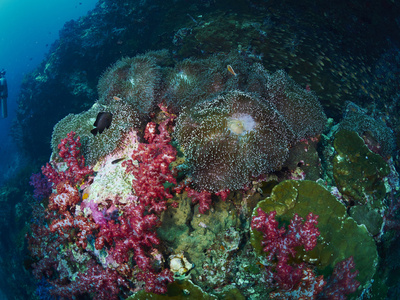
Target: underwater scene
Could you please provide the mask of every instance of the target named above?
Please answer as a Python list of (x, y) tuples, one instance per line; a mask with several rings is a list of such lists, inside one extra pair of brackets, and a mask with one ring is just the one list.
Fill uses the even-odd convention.
[(14, 146), (1, 148), (3, 158), (7, 153), (19, 157), (21, 163), (11, 171), (3, 168), (0, 192), (0, 299), (95, 299), (289, 299), (400, 299), (400, 4), (392, 0), (303, 1), (284, 0), (100, 0), (86, 14), (64, 24), (40, 62), (24, 75), (15, 103), (9, 100), (7, 113), (7, 73), (0, 72), (1, 117), (11, 119), (9, 134)]

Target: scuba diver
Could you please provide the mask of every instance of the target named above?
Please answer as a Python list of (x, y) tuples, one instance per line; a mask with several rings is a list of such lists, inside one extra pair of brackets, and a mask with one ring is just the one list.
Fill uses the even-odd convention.
[(5, 74), (6, 72), (3, 68), (0, 72), (0, 95), (1, 107), (0, 105), (1, 112), (1, 116), (2, 118), (6, 118), (7, 116), (7, 102), (8, 94), (7, 81), (5, 77)]

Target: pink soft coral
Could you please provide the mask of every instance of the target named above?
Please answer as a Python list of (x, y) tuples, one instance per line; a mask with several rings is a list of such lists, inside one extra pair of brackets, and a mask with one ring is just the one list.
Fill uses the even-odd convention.
[[(267, 254), (267, 259), (271, 261), (276, 260), (275, 271), (273, 277), (278, 286), (285, 291), (293, 291), (300, 288), (303, 284), (304, 272), (308, 272), (304, 263), (297, 265), (288, 265), (289, 259), (296, 256), (296, 247), (303, 246), (306, 251), (312, 250), (315, 246), (317, 242), (317, 238), (320, 234), (318, 229), (314, 226), (318, 224), (317, 220), (318, 216), (311, 213), (307, 216), (307, 220), (303, 223), (303, 219), (296, 214), (290, 222), (288, 229), (278, 227), (278, 222), (275, 218), (277, 214), (275, 210), (268, 214), (260, 208), (257, 209), (258, 216), (254, 216), (252, 220), (251, 227), (263, 233), (263, 238), (262, 243), (263, 249)], [(323, 286), (322, 281), (322, 277), (317, 278), (315, 287)], [(320, 289), (314, 289), (315, 293), (320, 291)]]
[(51, 182), (56, 186), (59, 183), (63, 181), (68, 181), (74, 184), (80, 183), (87, 176), (92, 174), (93, 172), (90, 167), (85, 166), (85, 161), (84, 157), (80, 153), (80, 149), (81, 145), (79, 136), (75, 137), (76, 133), (74, 132), (68, 133), (66, 138), (62, 139), (58, 147), (59, 151), (59, 155), (63, 161), (66, 165), (66, 170), (62, 171), (58, 170), (55, 162), (48, 163), (42, 167), (42, 172), (48, 179)]
[[(140, 203), (147, 207), (149, 212), (153, 211), (158, 213), (166, 210), (166, 200), (173, 197), (163, 185), (167, 182), (176, 184), (176, 180), (173, 173), (169, 168), (170, 163), (175, 161), (177, 152), (175, 148), (170, 145), (171, 138), (168, 132), (168, 126), (172, 124), (172, 119), (167, 119), (158, 126), (159, 134), (156, 133), (156, 124), (150, 121), (146, 127), (144, 136), (148, 143), (140, 143), (138, 147), (131, 156), (132, 160), (125, 161), (122, 165), (126, 167), (126, 172), (133, 174), (135, 178), (132, 182), (132, 187), (139, 199)], [(138, 161), (138, 165), (133, 162)]]

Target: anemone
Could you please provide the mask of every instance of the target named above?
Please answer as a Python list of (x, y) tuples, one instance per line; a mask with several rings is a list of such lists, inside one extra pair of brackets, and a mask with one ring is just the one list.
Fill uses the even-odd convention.
[[(166, 103), (174, 113), (178, 113), (185, 107), (190, 108), (207, 99), (213, 99), (221, 93), (234, 90), (243, 90), (247, 84), (247, 79), (251, 66), (242, 58), (236, 53), (232, 52), (228, 54), (217, 54), (205, 59), (186, 59), (177, 63), (173, 71), (167, 75), (166, 82), (168, 87), (163, 97)], [(237, 76), (235, 76), (227, 70), (227, 65), (231, 65), (237, 74)]]
[(145, 54), (136, 56), (132, 58), (123, 58), (108, 68), (101, 77), (98, 84), (98, 91), (100, 103), (107, 105), (115, 101), (115, 97), (119, 98), (131, 105), (139, 112), (141, 116), (146, 116), (152, 111), (156, 104), (161, 93), (162, 84), (161, 79), (161, 69), (159, 65), (162, 61), (168, 58), (168, 51), (153, 51)]
[(184, 110), (178, 117), (175, 132), (175, 137), (184, 150), (188, 164), (191, 168), (191, 176), (198, 190), (216, 191), (228, 189), (233, 190), (239, 189), (248, 183), (251, 177), (279, 169), (286, 159), (290, 142), (293, 138), (293, 134), (290, 128), (282, 116), (270, 103), (265, 101), (255, 94), (238, 91), (229, 91), (209, 101), (201, 102), (193, 108)]
[(306, 90), (294, 82), (282, 69), (272, 74), (269, 79), (264, 96), (266, 98), (271, 102), (282, 115), (291, 127), (295, 135), (293, 143), (300, 141), (302, 139), (312, 137), (318, 135), (323, 129), (326, 123), (326, 116), (320, 103), (314, 92)]
[[(130, 129), (140, 127), (141, 124), (139, 114), (132, 105), (122, 101), (114, 101), (108, 106), (103, 105), (96, 103), (87, 111), (77, 114), (69, 114), (55, 125), (53, 129), (52, 140), (53, 159), (56, 159), (55, 153), (58, 153), (58, 145), (62, 138), (65, 138), (68, 132), (75, 131), (81, 138), (82, 148), (82, 152), (85, 158), (86, 164), (91, 165), (101, 158), (115, 150), (124, 136)], [(93, 128), (93, 125), (97, 115), (101, 111), (107, 111), (113, 113), (113, 119), (109, 128), (105, 129), (102, 133), (95, 136), (90, 132)]]

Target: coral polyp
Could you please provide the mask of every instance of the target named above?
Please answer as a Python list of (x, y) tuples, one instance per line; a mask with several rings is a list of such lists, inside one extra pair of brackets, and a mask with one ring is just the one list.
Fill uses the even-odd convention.
[(233, 190), (242, 188), (249, 180), (251, 176), (256, 176), (280, 168), (287, 156), (289, 143), (293, 136), (292, 131), (278, 111), (268, 102), (254, 94), (237, 91), (231, 91), (217, 97), (213, 100), (198, 104), (194, 109), (187, 109), (180, 114), (175, 131), (175, 136), (184, 149), (194, 182), (199, 189), (205, 189), (211, 191), (217, 191), (227, 189)]
[(227, 122), (228, 128), (231, 132), (232, 134), (243, 135), (252, 130), (256, 127), (257, 123), (254, 120), (251, 115), (245, 114), (235, 114), (228, 118)]

